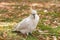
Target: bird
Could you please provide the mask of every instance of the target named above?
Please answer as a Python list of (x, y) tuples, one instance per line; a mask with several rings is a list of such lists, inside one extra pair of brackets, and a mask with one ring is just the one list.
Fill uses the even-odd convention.
[(36, 10), (33, 9), (30, 11), (31, 13), (28, 17), (24, 18), (21, 22), (17, 23), (18, 24), (14, 27), (14, 31), (21, 32), (23, 34), (27, 34), (28, 36), (28, 34), (33, 32), (33, 30), (34, 32), (36, 28), (39, 21), (39, 17)]

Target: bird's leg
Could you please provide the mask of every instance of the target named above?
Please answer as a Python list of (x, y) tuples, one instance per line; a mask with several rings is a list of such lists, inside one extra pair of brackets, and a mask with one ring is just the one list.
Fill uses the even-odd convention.
[(26, 33), (21, 35), (25, 38), (27, 38), (28, 33), (26, 34)]
[(30, 32), (29, 35), (33, 36), (32, 32), (31, 34)]

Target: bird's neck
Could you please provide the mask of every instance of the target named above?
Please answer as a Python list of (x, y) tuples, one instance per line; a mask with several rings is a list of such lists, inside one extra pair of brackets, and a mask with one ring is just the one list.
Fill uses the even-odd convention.
[(29, 16), (31, 19), (35, 19), (36, 18), (36, 14), (35, 17), (31, 15)]

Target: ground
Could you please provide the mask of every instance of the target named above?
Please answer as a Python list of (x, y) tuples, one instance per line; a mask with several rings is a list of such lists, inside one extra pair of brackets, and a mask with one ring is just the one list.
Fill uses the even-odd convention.
[[(40, 18), (39, 21), (38, 25), (37, 25), (36, 31), (33, 31), (32, 35), (29, 35), (25, 37), (21, 34), (14, 33), (12, 32), (14, 25), (16, 25), (19, 22), (25, 18), (29, 16), (29, 12), (28, 11), (30, 7), (29, 6), (30, 4), (28, 5), (27, 3), (25, 4), (21, 2), (21, 5), (16, 5), (20, 3), (17, 3), (15, 4), (15, 2), (12, 2), (12, 3), (6, 2), (6, 5), (5, 2), (2, 2), (0, 3), (0, 40), (60, 40), (60, 11), (59, 11), (60, 9), (59, 9), (59, 4), (52, 3), (53, 5), (50, 5), (50, 2), (46, 3), (45, 2), (41, 2), (39, 5), (36, 6), (36, 8), (35, 8), (37, 11)], [(36, 4), (36, 3), (33, 3), (33, 4)], [(11, 4), (10, 6), (9, 4)], [(41, 5), (40, 7), (39, 5)], [(57, 5), (57, 8), (56, 5)], [(32, 2), (32, 0), (31, 1)], [(46, 4), (44, 5), (44, 4)], [(45, 6), (47, 6), (45, 7)], [(38, 4), (38, 3), (37, 3)], [(8, 4), (8, 5), (7, 4)], [(22, 4), (23, 4), (23, 5)], [(33, 35), (33, 36), (32, 36)]]

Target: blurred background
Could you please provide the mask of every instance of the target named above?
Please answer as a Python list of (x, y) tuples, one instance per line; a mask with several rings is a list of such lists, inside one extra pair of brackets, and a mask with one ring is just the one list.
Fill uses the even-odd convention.
[(15, 25), (23, 19), (29, 16), (30, 13), (29, 12), (31, 6), (33, 6), (34, 9), (36, 9), (40, 18), (40, 20), (37, 26), (37, 30), (39, 31), (33, 32), (34, 37), (31, 37), (29, 34), (28, 38), (25, 38), (27, 40), (60, 40), (60, 0), (0, 0), (0, 40), (23, 40), (24, 38), (18, 35), (15, 33), (13, 33), (11, 32), (14, 25)]

